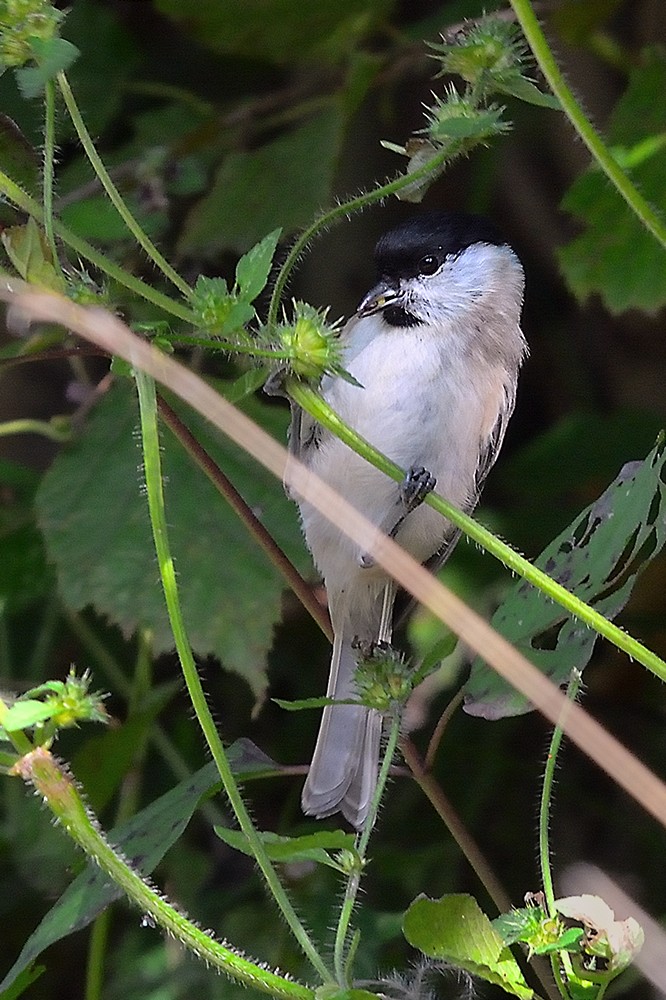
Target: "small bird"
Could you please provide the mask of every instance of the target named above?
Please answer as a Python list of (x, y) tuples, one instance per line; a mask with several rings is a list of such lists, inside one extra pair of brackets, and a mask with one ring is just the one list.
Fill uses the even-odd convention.
[[(489, 221), (470, 214), (435, 212), (415, 216), (380, 237), (374, 253), (379, 278), (341, 332), (342, 366), (354, 379), (325, 375), (319, 388), (324, 399), (345, 422), (407, 472), (402, 485), (393, 481), (294, 406), (289, 444), (293, 454), (420, 562), (436, 568), (448, 557), (459, 536), (454, 526), (422, 501), (435, 486), (444, 498), (465, 511), (474, 509), (487, 474), (498, 454), (515, 401), (517, 375), (528, 349), (520, 326), (525, 275), (518, 257)], [(297, 498), (306, 541), (326, 587), (334, 640), (327, 696), (340, 700), (354, 698), (358, 650), (390, 639), (395, 586), (385, 571), (310, 504)], [(322, 819), (339, 811), (358, 829), (366, 822), (377, 781), (382, 723), (381, 713), (361, 705), (325, 706), (312, 762), (302, 794), (303, 812)]]

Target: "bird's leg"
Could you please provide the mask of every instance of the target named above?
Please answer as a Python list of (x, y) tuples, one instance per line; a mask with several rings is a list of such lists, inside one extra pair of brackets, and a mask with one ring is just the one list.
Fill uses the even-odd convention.
[(396, 595), (396, 586), (395, 581), (391, 579), (386, 584), (383, 591), (381, 617), (377, 637), (377, 645), (381, 648), (385, 648), (390, 646), (392, 641), (393, 621), (393, 607)]
[[(379, 529), (390, 537), (395, 538), (407, 515), (417, 508), (434, 489), (436, 485), (436, 478), (432, 476), (428, 470), (421, 466), (411, 466), (399, 486), (399, 502), (396, 506), (382, 521), (379, 525)], [(369, 568), (374, 566), (374, 559), (367, 553), (363, 553), (360, 559), (361, 568)]]

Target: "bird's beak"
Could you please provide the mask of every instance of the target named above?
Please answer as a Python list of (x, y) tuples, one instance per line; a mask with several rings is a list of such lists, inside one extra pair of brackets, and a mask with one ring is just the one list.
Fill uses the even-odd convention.
[(401, 297), (401, 292), (397, 282), (393, 282), (387, 279), (381, 279), (377, 284), (362, 300), (357, 309), (357, 315), (366, 316), (373, 314), (382, 310), (388, 306), (398, 301)]

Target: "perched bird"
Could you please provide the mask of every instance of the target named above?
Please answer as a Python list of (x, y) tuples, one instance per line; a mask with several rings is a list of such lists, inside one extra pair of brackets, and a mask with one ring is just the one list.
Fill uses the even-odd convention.
[[(407, 472), (402, 486), (384, 475), (296, 407), (293, 412), (290, 446), (294, 455), (418, 560), (436, 568), (449, 555), (459, 536), (451, 523), (421, 501), (435, 485), (443, 497), (466, 512), (474, 508), (487, 473), (497, 457), (514, 406), (518, 371), (528, 349), (520, 327), (524, 277), (520, 260), (490, 222), (474, 215), (437, 212), (414, 216), (382, 236), (374, 250), (378, 279), (342, 332), (342, 365), (357, 383), (326, 375), (320, 384), (323, 397), (345, 422)], [(310, 504), (297, 498), (306, 541), (326, 586), (334, 640), (327, 696), (339, 699), (354, 698), (358, 648), (389, 638), (395, 587), (385, 571)], [(382, 718), (378, 712), (360, 705), (325, 706), (314, 755), (301, 797), (304, 813), (322, 818), (340, 811), (356, 829), (365, 823), (377, 781)]]

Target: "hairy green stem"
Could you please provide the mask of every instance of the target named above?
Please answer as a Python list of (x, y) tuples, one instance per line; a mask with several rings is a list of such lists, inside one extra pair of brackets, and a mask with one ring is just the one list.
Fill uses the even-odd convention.
[(447, 145), (419, 168), (409, 173), (405, 173), (384, 184), (338, 204), (318, 217), (298, 236), (281, 267), (275, 280), (268, 312), (267, 322), (269, 326), (277, 322), (279, 309), (289, 277), (301, 255), (310, 241), (320, 232), (346, 217), (390, 196), (438, 171), (448, 159), (456, 155), (456, 151)]
[(212, 937), (177, 910), (134, 870), (104, 836), (96, 820), (87, 809), (72, 778), (48, 751), (40, 747), (27, 754), (14, 766), (13, 771), (42, 795), (53, 814), (69, 835), (113, 880), (138, 907), (165, 930), (207, 963), (241, 983), (285, 1000), (314, 1000), (314, 991), (281, 975), (259, 966)]
[(357, 839), (356, 848), (360, 859), (359, 868), (349, 875), (336, 931), (334, 951), (334, 962), (337, 980), (340, 988), (347, 988), (351, 985), (347, 959), (347, 945), (350, 923), (357, 897), (363, 868), (367, 861), (367, 849), (370, 837), (377, 818), (379, 808), (389, 775), (390, 769), (397, 747), (400, 731), (400, 713), (395, 711), (392, 717), (386, 748), (379, 773), (377, 784), (366, 820), (362, 830)]
[(96, 149), (84, 122), (64, 71), (60, 70), (56, 77), (60, 91), (79, 139), (95, 173), (109, 198), (129, 230), (148, 256), (170, 282), (188, 299), (191, 293), (190, 287), (170, 265), (148, 237), (131, 213), (113, 182)]
[(154, 379), (136, 368), (135, 377), (139, 399), (141, 430), (148, 504), (159, 568), (170, 622), (186, 685), (198, 720), (218, 770), (231, 806), (275, 901), (303, 951), (325, 983), (332, 983), (332, 977), (292, 906), (255, 830), (235, 779), (203, 691), (184, 623), (178, 591), (174, 564), (169, 545), (163, 489), (157, 415), (157, 405)]
[[(555, 897), (550, 858), (549, 831), (552, 797), (556, 764), (564, 733), (563, 718), (553, 730), (547, 758), (541, 794), (539, 816), (539, 858), (542, 884), (548, 915), (552, 918), (556, 917)], [(570, 956), (565, 952), (551, 954), (551, 965), (556, 984), (564, 1000), (571, 1000), (570, 994), (561, 972), (560, 962), (568, 974), (572, 972)], [(566, 691), (567, 705), (576, 701), (582, 682), (581, 671), (573, 670)]]
[(53, 224), (53, 196), (55, 161), (55, 86), (52, 80), (47, 80), (45, 86), (44, 109), (44, 142), (43, 165), (43, 182), (42, 186), (44, 213), (44, 227), (47, 243), (53, 259), (53, 265), (58, 269), (58, 257)]
[(540, 69), (572, 125), (600, 167), (635, 214), (662, 245), (666, 248), (666, 223), (641, 194), (617, 162), (584, 113), (565, 80), (554, 57), (529, 0), (509, 0)]
[[(54, 218), (53, 225), (55, 234), (78, 255), (92, 264), (123, 287), (167, 313), (195, 326), (198, 324), (198, 318), (192, 310), (137, 278), (111, 260), (86, 241), (75, 235), (59, 221)], [(6, 174), (0, 169), (0, 193), (21, 210), (43, 225), (44, 221), (44, 212), (42, 206), (28, 194)]]
[[(568, 611), (644, 666), (662, 680), (666, 680), (666, 662), (654, 653), (554, 580), (473, 519), (435, 493), (430, 493), (424, 501), (436, 510), (511, 570), (518, 574)], [(378, 469), (397, 482), (404, 481), (405, 471), (376, 449), (341, 420), (316, 391), (293, 377), (287, 382), (286, 390), (296, 403)]]

